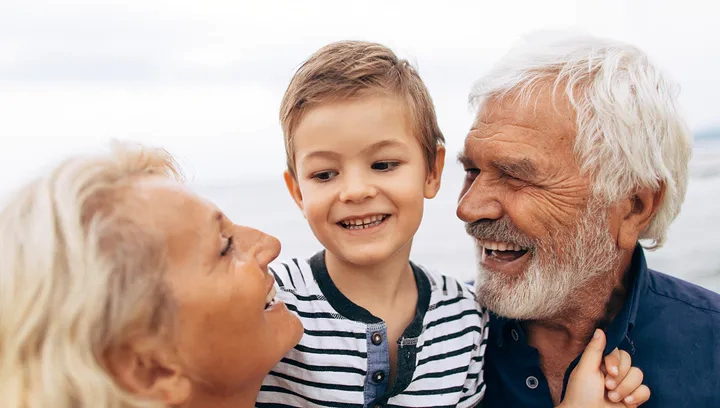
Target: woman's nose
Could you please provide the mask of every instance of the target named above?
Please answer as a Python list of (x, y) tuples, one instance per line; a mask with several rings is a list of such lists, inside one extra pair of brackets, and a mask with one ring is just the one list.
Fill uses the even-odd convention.
[(249, 227), (241, 226), (236, 226), (235, 239), (237, 250), (244, 252), (254, 251), (258, 263), (262, 266), (266, 266), (271, 262), (277, 258), (281, 250), (281, 244), (278, 239), (261, 231)]

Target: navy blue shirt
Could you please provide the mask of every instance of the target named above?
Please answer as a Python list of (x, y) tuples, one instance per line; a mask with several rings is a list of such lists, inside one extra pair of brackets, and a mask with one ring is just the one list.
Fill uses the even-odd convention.
[[(651, 398), (642, 408), (671, 407), (720, 407), (720, 295), (682, 280), (648, 269), (642, 248), (638, 246), (634, 253), (630, 269), (633, 283), (623, 308), (606, 329), (608, 341), (606, 354), (617, 347), (628, 352), (632, 357), (632, 364), (644, 372), (644, 382), (651, 389)], [(528, 345), (521, 325), (516, 321), (505, 319), (492, 315), (490, 325), (490, 336), (486, 352), (485, 375), (487, 388), (483, 407), (517, 407), (528, 408), (553, 406), (547, 381), (540, 368), (539, 355), (536, 349)], [(570, 373), (579, 360), (579, 355), (565, 373), (563, 389), (564, 395)]]

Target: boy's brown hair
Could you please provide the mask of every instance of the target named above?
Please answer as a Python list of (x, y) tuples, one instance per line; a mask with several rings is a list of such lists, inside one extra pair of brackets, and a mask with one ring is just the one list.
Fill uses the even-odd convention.
[(296, 178), (293, 142), (293, 134), (304, 114), (314, 107), (330, 101), (348, 99), (375, 92), (389, 94), (405, 100), (414, 133), (421, 144), (429, 171), (433, 171), (437, 146), (444, 144), (444, 138), (439, 128), (432, 100), (427, 89), (416, 71), (407, 60), (400, 59), (388, 48), (380, 44), (360, 41), (341, 41), (324, 46), (303, 63), (292, 78), (281, 103), (280, 120), (283, 129), (288, 170), (292, 176)]

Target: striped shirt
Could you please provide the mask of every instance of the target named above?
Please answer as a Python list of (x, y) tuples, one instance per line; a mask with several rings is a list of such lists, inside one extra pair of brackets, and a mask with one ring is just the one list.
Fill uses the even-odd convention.
[(393, 385), (387, 386), (390, 367), (386, 323), (345, 297), (332, 282), (325, 266), (323, 251), (306, 261), (294, 260), (271, 267), (278, 285), (278, 298), (300, 317), (305, 330), (302, 340), (273, 369), (265, 379), (256, 403), (257, 407), (469, 407), (478, 405), (485, 391), (483, 376), (483, 357), (488, 336), (488, 313), (479, 307), (470, 288), (451, 278), (434, 273), (411, 263), (418, 289), (417, 314), (398, 341), (397, 373)]

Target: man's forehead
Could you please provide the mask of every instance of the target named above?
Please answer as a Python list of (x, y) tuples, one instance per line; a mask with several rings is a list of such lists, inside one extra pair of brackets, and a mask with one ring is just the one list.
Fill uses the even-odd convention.
[[(506, 101), (500, 101), (493, 105), (490, 100), (479, 112), (465, 140), (465, 153), (471, 155), (471, 151), (489, 145), (514, 149), (519, 148), (526, 150), (530, 148), (539, 150), (543, 153), (553, 154), (563, 150), (572, 149), (575, 137), (575, 123), (568, 113), (556, 110), (554, 106), (533, 106), (520, 102), (514, 105)], [(503, 143), (492, 142), (507, 142), (507, 146)]]
[(568, 99), (562, 92), (552, 93), (549, 88), (535, 93), (529, 97), (522, 98), (513, 93), (500, 97), (489, 97), (482, 105), (478, 111), (473, 126), (487, 126), (509, 124), (525, 127), (530, 127), (542, 131), (566, 131), (576, 128), (576, 111)]

